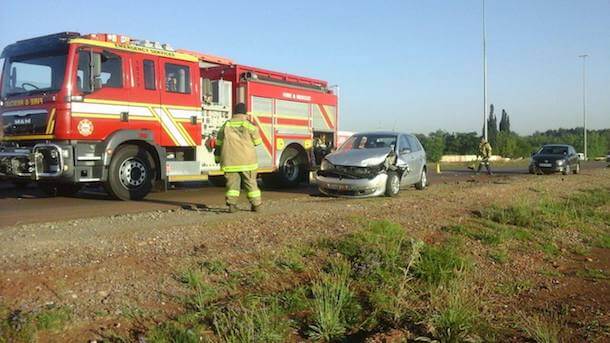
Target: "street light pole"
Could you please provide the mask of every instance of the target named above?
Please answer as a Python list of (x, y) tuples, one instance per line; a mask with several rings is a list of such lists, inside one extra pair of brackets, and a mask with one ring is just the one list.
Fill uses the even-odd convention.
[(582, 98), (583, 104), (582, 102), (583, 120), (584, 143), (584, 158), (585, 162), (588, 158), (587, 151), (587, 131), (586, 108), (586, 58), (590, 56), (588, 54), (579, 55), (579, 58), (582, 58), (583, 63), (582, 64)]
[(486, 32), (485, 9), (485, 0), (482, 0), (482, 10), (483, 32), (483, 74), (484, 78), (483, 79), (484, 107), (483, 112), (484, 136), (485, 140), (488, 140), (487, 110), (488, 106), (487, 95), (487, 66), (486, 43)]

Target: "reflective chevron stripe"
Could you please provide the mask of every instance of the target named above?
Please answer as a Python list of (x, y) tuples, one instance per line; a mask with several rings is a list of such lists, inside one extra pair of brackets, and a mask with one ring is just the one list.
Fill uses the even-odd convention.
[(248, 192), (247, 195), (248, 198), (257, 198), (261, 197), (261, 191), (259, 190), (257, 191)]
[(240, 191), (238, 190), (229, 190), (226, 192), (226, 196), (229, 197), (239, 197), (240, 193)]

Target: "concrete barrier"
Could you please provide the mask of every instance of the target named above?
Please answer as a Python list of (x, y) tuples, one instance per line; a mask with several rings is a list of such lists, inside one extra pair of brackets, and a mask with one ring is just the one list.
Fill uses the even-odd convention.
[[(476, 160), (478, 156), (474, 155), (443, 155), (441, 159), (441, 162), (450, 163), (471, 162)], [(490, 161), (509, 161), (512, 159), (508, 158), (505, 158), (501, 156), (497, 155), (493, 155), (490, 157)]]

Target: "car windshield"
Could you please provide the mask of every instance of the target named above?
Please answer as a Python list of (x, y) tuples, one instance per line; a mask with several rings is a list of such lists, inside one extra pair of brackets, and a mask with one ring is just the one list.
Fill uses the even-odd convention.
[(386, 148), (391, 148), (393, 151), (396, 145), (397, 137), (396, 135), (368, 134), (370, 135), (354, 135), (349, 138), (337, 151), (344, 151), (356, 149), (363, 149)]
[(540, 150), (539, 154), (546, 155), (567, 155), (568, 153), (568, 147), (558, 146), (545, 146)]
[(67, 48), (65, 49), (55, 49), (48, 51), (42, 51), (23, 55), (3, 56), (5, 60), (3, 65), (2, 74), (2, 84), (0, 97), (4, 98), (16, 95), (25, 95), (58, 91), (63, 83), (67, 57)]

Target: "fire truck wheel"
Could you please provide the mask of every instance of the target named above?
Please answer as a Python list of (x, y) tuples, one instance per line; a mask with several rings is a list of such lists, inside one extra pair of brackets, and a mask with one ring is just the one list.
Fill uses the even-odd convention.
[(38, 184), (39, 188), (49, 196), (71, 196), (77, 193), (82, 189), (83, 185), (79, 184), (60, 183), (48, 182), (42, 182)]
[(138, 200), (142, 199), (151, 191), (154, 178), (154, 171), (151, 166), (155, 164), (149, 153), (144, 149), (135, 145), (126, 145), (117, 150), (112, 159), (109, 168), (108, 180), (104, 183), (104, 187), (109, 194), (113, 197), (122, 200)]
[(208, 181), (212, 186), (219, 187), (224, 187), (226, 184), (226, 180), (223, 174), (219, 176), (210, 176), (208, 177)]
[(307, 171), (307, 158), (304, 152), (295, 147), (290, 146), (283, 151), (280, 159), (280, 163), (276, 174), (277, 180), (280, 186), (289, 187), (297, 186), (305, 178)]

